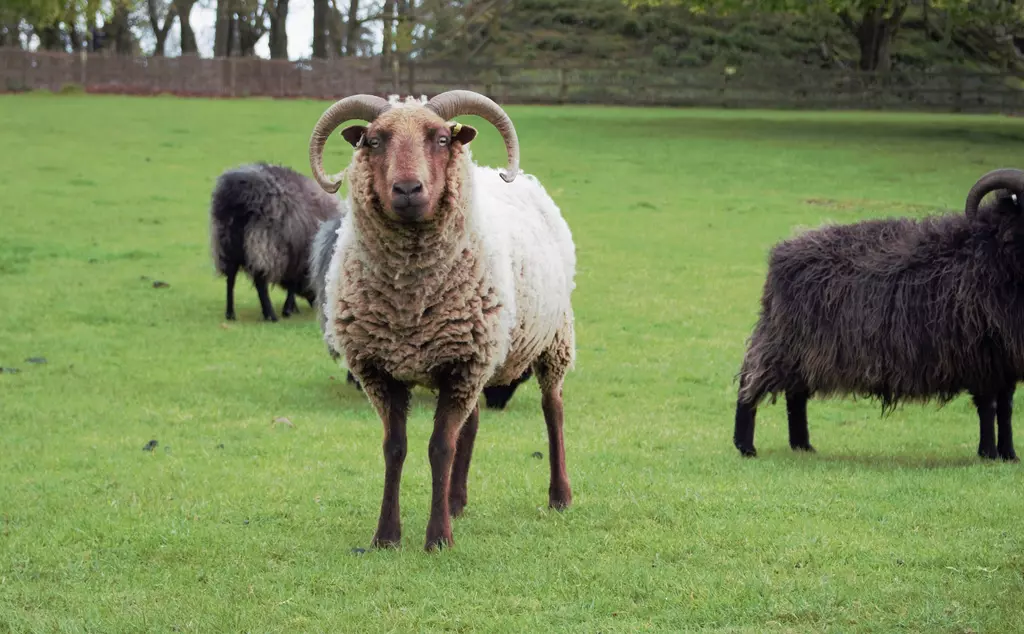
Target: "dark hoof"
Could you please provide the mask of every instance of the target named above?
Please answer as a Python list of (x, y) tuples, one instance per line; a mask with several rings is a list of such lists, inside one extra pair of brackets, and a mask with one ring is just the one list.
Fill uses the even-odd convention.
[(278, 322), (278, 318), (274, 315), (264, 315), (264, 321), (274, 322)]
[(999, 456), (998, 452), (994, 447), (988, 448), (979, 447), (978, 452), (978, 456), (984, 459), (989, 460), (996, 460)]
[(232, 321), (236, 320), (236, 316), (234, 312), (226, 312), (225, 315), (225, 319), (231, 321)]
[(455, 499), (453, 498), (449, 500), (450, 517), (457, 518), (462, 515), (467, 504), (467, 501), (463, 499)]
[(802, 444), (791, 445), (791, 448), (795, 451), (801, 451), (815, 453), (816, 451), (813, 446), (808, 443)]
[(438, 551), (442, 550), (446, 548), (450, 548), (455, 544), (450, 534), (448, 535), (441, 534), (433, 537), (428, 536), (425, 545), (425, 549), (427, 552)]
[(376, 534), (371, 543), (371, 547), (377, 549), (400, 548), (400, 534), (390, 535), (386, 535)]
[(749, 458), (753, 458), (757, 456), (756, 448), (752, 446), (748, 447), (736, 446), (742, 457)]
[(562, 511), (570, 507), (572, 503), (572, 496), (570, 492), (559, 494), (557, 493), (549, 494), (549, 508), (559, 511)]
[(999, 451), (999, 456), (1003, 461), (1008, 462), (1013, 462), (1015, 463), (1020, 461), (1014, 450), (1010, 449), (1009, 451)]

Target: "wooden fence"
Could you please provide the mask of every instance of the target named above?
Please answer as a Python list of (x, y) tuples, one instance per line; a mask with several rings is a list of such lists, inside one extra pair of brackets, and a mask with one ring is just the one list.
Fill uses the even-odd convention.
[(288, 61), (253, 58), (144, 57), (138, 58), (0, 49), (0, 91), (47, 90), (58, 91), (74, 85), (90, 92), (226, 97), (265, 96), (279, 98), (336, 99), (352, 93), (432, 95), (456, 87), (479, 91), (502, 103), (565, 103), (586, 104), (839, 109), (869, 109), (1024, 114), (1024, 79), (1021, 75), (947, 70), (928, 72), (891, 72), (883, 74), (774, 65), (764, 67), (663, 69), (623, 64), (619, 67), (584, 68), (567, 66), (482, 65), (442, 63), (407, 64), (399, 73), (382, 70), (379, 58)]

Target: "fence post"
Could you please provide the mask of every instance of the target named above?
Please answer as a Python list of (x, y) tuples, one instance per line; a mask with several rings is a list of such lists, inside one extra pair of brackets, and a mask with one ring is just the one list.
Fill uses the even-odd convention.
[(954, 112), (958, 113), (962, 112), (962, 102), (963, 80), (961, 72), (958, 71), (954, 71), (955, 84), (954, 93)]
[(80, 53), (80, 84), (83, 91), (86, 91), (87, 85), (87, 69), (88, 55), (87, 48), (83, 48)]

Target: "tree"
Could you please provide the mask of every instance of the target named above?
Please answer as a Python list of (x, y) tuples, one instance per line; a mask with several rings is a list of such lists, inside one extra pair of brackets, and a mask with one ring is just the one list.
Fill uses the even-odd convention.
[(158, 0), (147, 0), (147, 6), (148, 16), (155, 40), (154, 56), (164, 56), (165, 52), (167, 36), (174, 21), (175, 17), (175, 10), (173, 6), (165, 5)]
[[(867, 71), (888, 70), (890, 66), (890, 48), (909, 7), (913, 0), (624, 0), (631, 7), (670, 5), (685, 5), (692, 11), (700, 13), (714, 11), (722, 14), (737, 11), (767, 11), (800, 12), (828, 11), (835, 15), (857, 41), (859, 46), (859, 69)], [(1006, 0), (987, 0), (980, 2), (969, 0), (929, 0), (929, 9), (961, 10), (969, 5), (985, 5), (992, 9), (1002, 11)]]
[(255, 56), (255, 45), (267, 31), (266, 5), (262, 5), (256, 0), (237, 0), (234, 23), (236, 31), (237, 43), (240, 55), (250, 57)]
[(269, 51), (272, 59), (288, 59), (288, 48), (286, 22), (289, 6), (289, 0), (266, 0), (266, 12), (269, 18), (270, 25), (269, 30)]
[(191, 26), (190, 19), (191, 10), (197, 0), (173, 0), (173, 6), (179, 21), (181, 37), (181, 55), (193, 54), (197, 54), (198, 51), (194, 32)]
[(346, 22), (346, 31), (344, 49), (344, 54), (348, 56), (353, 55), (358, 38), (360, 27), (360, 23), (358, 19), (359, 0), (350, 0), (349, 5)]
[(234, 30), (233, 23), (233, 13), (231, 0), (217, 0), (216, 9), (215, 30), (214, 57), (226, 57), (230, 56), (231, 48), (231, 38)]
[(313, 0), (313, 28), (312, 51), (312, 57), (319, 59), (327, 59), (327, 54), (328, 29), (329, 7), (329, 0)]

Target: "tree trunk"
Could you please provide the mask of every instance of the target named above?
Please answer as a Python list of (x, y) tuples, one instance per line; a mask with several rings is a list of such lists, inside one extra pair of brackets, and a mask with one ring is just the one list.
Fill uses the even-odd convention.
[(111, 49), (111, 43), (115, 52), (120, 55), (130, 55), (132, 51), (132, 36), (129, 23), (129, 8), (124, 0), (115, 1), (110, 20), (105, 24), (104, 29), (107, 39), (106, 47)]
[(359, 28), (360, 24), (358, 20), (359, 0), (350, 0), (346, 24), (346, 33), (344, 51), (345, 56), (353, 55), (357, 41)]
[(313, 0), (313, 30), (312, 57), (319, 59), (327, 59), (328, 11), (329, 11), (328, 0)]
[(147, 0), (147, 6), (148, 14), (155, 41), (155, 47), (153, 55), (161, 57), (165, 55), (166, 41), (169, 31), (173, 23), (175, 15), (173, 6), (169, 6), (163, 19), (163, 24), (160, 23), (159, 8), (157, 5), (157, 0)]
[(391, 62), (394, 34), (394, 20), (395, 0), (385, 0), (382, 16), (383, 25), (382, 42), (382, 64), (385, 69), (391, 68)]
[(12, 47), (20, 49), (22, 47), (21, 43), (20, 34), (17, 21), (14, 18), (6, 19), (0, 25), (0, 48), (5, 47)]
[(288, 47), (286, 25), (286, 21), (289, 8), (289, 0), (267, 0), (267, 10), (270, 22), (269, 47), (270, 55), (272, 59), (288, 59)]
[(846, 10), (840, 12), (839, 16), (858, 41), (860, 50), (859, 69), (865, 71), (888, 71), (891, 65), (890, 52), (891, 44), (898, 31), (904, 14), (907, 8), (907, 2), (896, 2), (889, 15), (885, 14), (890, 10), (888, 3), (880, 5), (875, 4), (865, 9), (859, 20), (855, 20)]
[(197, 46), (195, 36), (190, 23), (190, 13), (196, 0), (173, 0), (175, 10), (179, 21), (181, 36), (181, 55), (197, 54)]
[(341, 57), (343, 54), (345, 39), (344, 21), (336, 0), (331, 0), (329, 5), (328, 28), (328, 34), (329, 46), (331, 57)]
[(230, 56), (231, 48), (230, 44), (233, 9), (231, 0), (217, 0), (216, 8), (215, 29), (214, 57), (226, 57)]

